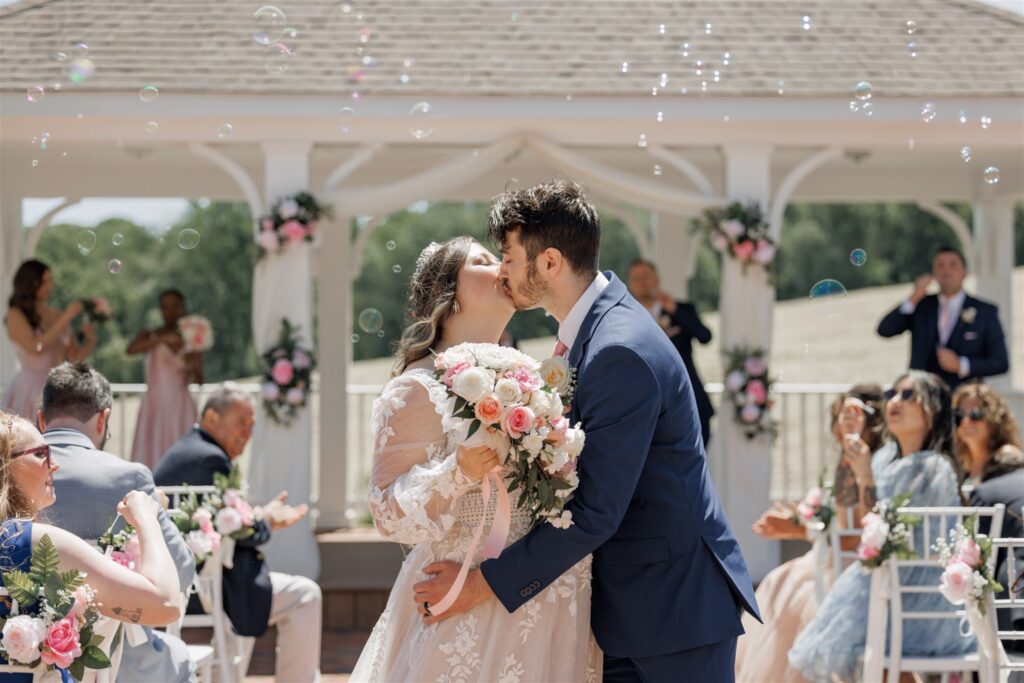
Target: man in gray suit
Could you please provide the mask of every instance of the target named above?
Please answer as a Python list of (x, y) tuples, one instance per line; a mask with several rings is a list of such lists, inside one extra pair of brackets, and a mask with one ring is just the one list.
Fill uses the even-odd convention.
[[(117, 504), (130, 491), (139, 490), (156, 497), (152, 474), (144, 465), (128, 462), (102, 450), (107, 439), (112, 400), (110, 385), (104, 376), (85, 363), (65, 363), (50, 371), (44, 390), (39, 422), (46, 443), (50, 445), (53, 461), (61, 467), (54, 475), (57, 502), (47, 510), (48, 521), (84, 539), (94, 540), (104, 533), (114, 519)], [(189, 659), (187, 647), (181, 640), (162, 632), (146, 628), (147, 641), (134, 647), (127, 642), (117, 678), (118, 683), (183, 683), (196, 681), (195, 664)], [(182, 536), (162, 507), (158, 516), (166, 544), (177, 566), (182, 592), (191, 585), (195, 572), (194, 559)]]

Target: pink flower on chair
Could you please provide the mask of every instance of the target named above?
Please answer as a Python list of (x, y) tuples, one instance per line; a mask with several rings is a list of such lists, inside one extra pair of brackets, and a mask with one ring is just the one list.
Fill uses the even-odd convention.
[(745, 262), (749, 261), (756, 248), (755, 244), (748, 240), (740, 242), (734, 244), (732, 248), (735, 256), (742, 261)]
[(72, 615), (55, 622), (48, 633), (41, 652), (41, 657), (45, 664), (52, 664), (62, 668), (67, 668), (82, 654), (77, 625)]
[(981, 565), (982, 557), (982, 552), (980, 547), (972, 538), (965, 538), (960, 547), (959, 560), (965, 564), (972, 568), (976, 568)]
[(290, 243), (296, 243), (304, 240), (307, 234), (307, 229), (303, 224), (296, 220), (289, 220), (282, 225), (281, 230)]

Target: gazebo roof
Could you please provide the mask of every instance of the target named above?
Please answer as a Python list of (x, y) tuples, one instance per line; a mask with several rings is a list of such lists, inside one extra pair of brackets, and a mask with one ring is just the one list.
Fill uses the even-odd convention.
[[(54, 58), (80, 41), (88, 44), (96, 72), (87, 82), (63, 88), (83, 92), (133, 91), (148, 83), (173, 93), (328, 95), (358, 91), (363, 95), (535, 96), (540, 95), (649, 96), (656, 87), (661, 95), (700, 94), (705, 81), (707, 94), (721, 96), (849, 96), (857, 82), (868, 79), (877, 94), (892, 97), (977, 97), (1024, 96), (1024, 18), (977, 2), (952, 0), (910, 0), (893, 3), (870, 0), (652, 0), (551, 2), (544, 0), (421, 0), (402, 2), (383, 0), (309, 0), (281, 4), (298, 36), (282, 38), (294, 53), (285, 72), (271, 76), (264, 67), (268, 49), (252, 40), (254, 3), (242, 0), (158, 2), (150, 0), (25, 0), (0, 9), (0, 91), (19, 91), (36, 84), (66, 83), (65, 67)], [(906, 21), (916, 21), (916, 32), (908, 36)], [(910, 56), (909, 42), (918, 44), (918, 56)], [(697, 75), (696, 60), (704, 61), (704, 73)], [(373, 66), (362, 66), (364, 56), (376, 61)], [(802, 28), (804, 15), (810, 18), (810, 30)]]

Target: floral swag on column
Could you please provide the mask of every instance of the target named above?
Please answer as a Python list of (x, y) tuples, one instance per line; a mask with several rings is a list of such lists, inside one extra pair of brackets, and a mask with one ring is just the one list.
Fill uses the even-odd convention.
[(774, 401), (769, 397), (773, 381), (770, 376), (764, 350), (736, 347), (725, 352), (726, 360), (725, 392), (728, 399), (734, 408), (734, 419), (749, 440), (767, 434), (773, 441), (777, 434), (778, 424), (771, 416), (770, 410)]
[(764, 268), (770, 277), (777, 248), (776, 242), (770, 235), (769, 226), (761, 206), (756, 202), (746, 204), (735, 202), (725, 207), (719, 207), (708, 209), (697, 223), (694, 230), (706, 232), (714, 249), (725, 255), (737, 260), (742, 264), (744, 275), (751, 263)]
[(314, 351), (302, 344), (298, 333), (299, 327), (293, 324), (285, 317), (281, 324), (278, 342), (263, 355), (264, 370), (261, 389), (264, 409), (269, 417), (276, 423), (288, 427), (300, 409), (306, 406), (311, 389), (313, 372), (316, 366), (316, 357)]
[(259, 258), (276, 253), (295, 243), (313, 241), (317, 223), (322, 216), (331, 217), (330, 207), (325, 207), (319, 204), (314, 196), (307, 192), (300, 192), (295, 195), (278, 200), (272, 207), (270, 213), (260, 218), (257, 241), (261, 249)]

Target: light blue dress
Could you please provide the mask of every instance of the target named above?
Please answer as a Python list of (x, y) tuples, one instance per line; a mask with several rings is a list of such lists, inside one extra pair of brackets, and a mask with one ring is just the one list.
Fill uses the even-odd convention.
[[(788, 655), (790, 664), (811, 681), (831, 681), (833, 673), (846, 682), (859, 679), (866, 638), (868, 606), (871, 576), (862, 570), (859, 563), (854, 563), (841, 573), (831, 588), (814, 619), (801, 631)], [(956, 476), (948, 459), (933, 451), (922, 451), (897, 458), (894, 444), (889, 444), (875, 453), (871, 462), (879, 499), (888, 499), (903, 493), (911, 493), (910, 506), (960, 506)], [(962, 637), (957, 622), (950, 620), (918, 620), (905, 623), (903, 635), (903, 656), (952, 656), (976, 650), (976, 639)], [(904, 596), (905, 610), (922, 611), (956, 610), (954, 606), (938, 593)], [(906, 571), (904, 582), (917, 585), (937, 585), (941, 574), (940, 568), (915, 568)], [(924, 545), (923, 530), (919, 524), (914, 533), (915, 549), (930, 546), (937, 539), (931, 538)]]

